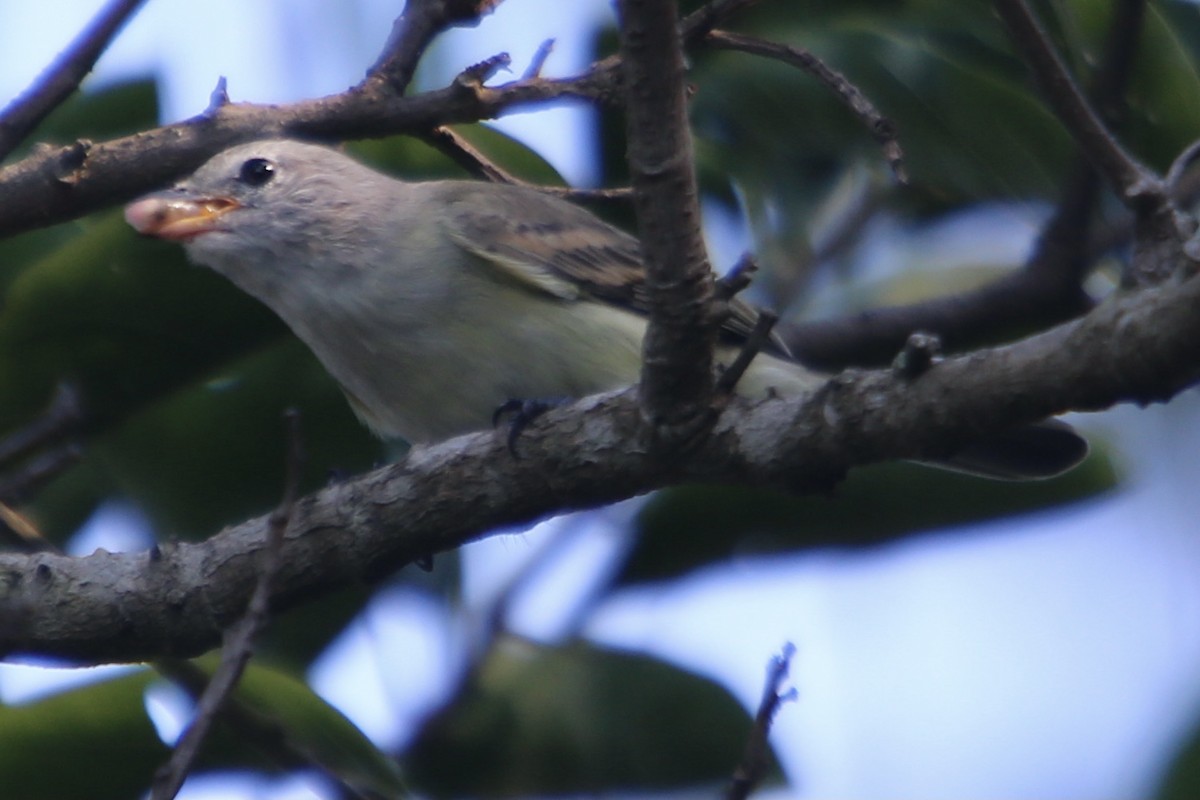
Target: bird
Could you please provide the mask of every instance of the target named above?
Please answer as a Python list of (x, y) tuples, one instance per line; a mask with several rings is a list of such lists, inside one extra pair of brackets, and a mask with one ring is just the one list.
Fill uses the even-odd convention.
[[(511, 401), (581, 397), (634, 384), (638, 380), (648, 311), (640, 240), (564, 199), (528, 186), (468, 180), (406, 181), (378, 172), (332, 147), (288, 138), (238, 144), (216, 155), (176, 185), (133, 201), (125, 209), (125, 219), (138, 234), (181, 243), (191, 261), (212, 269), (272, 309), (312, 351), (341, 388), (360, 420), (383, 439), (425, 443), (488, 427), (498, 409)], [(1031, 479), (1054, 476), (1076, 465), (1086, 453), (1087, 443), (1068, 426), (1053, 420), (1014, 429), (1013, 434), (972, 443), (939, 465), (1000, 479)], [(756, 356), (737, 384), (737, 393), (751, 397), (812, 393), (829, 379), (793, 361), (777, 338)], [(727, 364), (752, 328), (759, 312), (735, 297), (724, 325), (716, 360)]]

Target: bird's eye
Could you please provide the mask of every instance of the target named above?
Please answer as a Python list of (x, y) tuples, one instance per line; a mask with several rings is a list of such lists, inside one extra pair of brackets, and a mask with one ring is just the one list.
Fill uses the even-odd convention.
[(275, 164), (266, 158), (250, 158), (242, 164), (239, 174), (240, 181), (251, 186), (262, 186), (273, 178), (275, 171)]

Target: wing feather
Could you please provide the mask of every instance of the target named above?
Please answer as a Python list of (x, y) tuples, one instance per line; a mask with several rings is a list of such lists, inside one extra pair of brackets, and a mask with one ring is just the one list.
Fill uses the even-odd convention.
[[(564, 301), (598, 300), (643, 314), (648, 311), (645, 295), (645, 278), (640, 241), (564, 200), (528, 188), (510, 186), (497, 193), (495, 185), (487, 185), (487, 192), (470, 183), (444, 182), (449, 213), (443, 221), (452, 240), (498, 269), (503, 276)], [(757, 309), (735, 298), (730, 304), (730, 314), (723, 324), (723, 333), (736, 340), (744, 339), (753, 328), (758, 316)], [(788, 356), (786, 345), (777, 337), (772, 337), (770, 350)], [(497, 208), (497, 201), (509, 203), (510, 208)], [(520, 208), (521, 214), (513, 214), (511, 208)]]

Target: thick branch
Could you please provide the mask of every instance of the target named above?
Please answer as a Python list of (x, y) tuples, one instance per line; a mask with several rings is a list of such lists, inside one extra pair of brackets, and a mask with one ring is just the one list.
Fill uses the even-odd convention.
[[(370, 79), (342, 94), (285, 105), (229, 104), (207, 115), (103, 143), (81, 141), (63, 148), (43, 150), (0, 170), (0, 237), (62, 222), (111, 206), (162, 186), (190, 172), (213, 155), (234, 144), (275, 135), (335, 140), (381, 137), (404, 133), (422, 136), (437, 126), (491, 119), (517, 107), (553, 99), (571, 97), (607, 103), (618, 96), (620, 58), (610, 56), (581, 76), (563, 80), (522, 80), (496, 87), (469, 86), (456, 82), (445, 89), (400, 98), (386, 81)], [(684, 19), (682, 29), (690, 43), (753, 0), (715, 0)], [(402, 46), (393, 40), (374, 69), (388, 71), (382, 64)], [(486, 5), (478, 0), (455, 0), (454, 7)]]
[(501, 0), (407, 0), (403, 13), (394, 21), (392, 30), (381, 54), (369, 71), (367, 81), (384, 84), (392, 92), (402, 94), (410, 83), (420, 59), (433, 39), (447, 27), (476, 25), (482, 15), (490, 13)]
[[(455, 548), (499, 526), (524, 523), (548, 514), (607, 503), (672, 483), (703, 481), (778, 487), (793, 491), (825, 490), (851, 466), (892, 458), (930, 458), (947, 454), (963, 441), (1070, 409), (1092, 410), (1127, 401), (1142, 403), (1165, 400), (1200, 377), (1200, 314), (1200, 275), (1118, 295), (1083, 318), (1018, 343), (943, 361), (911, 381), (890, 370), (844, 373), (807, 398), (736, 401), (690, 458), (667, 465), (631, 443), (641, 424), (637, 399), (631, 390), (597, 397), (549, 413), (522, 437), (522, 459), (509, 457), (502, 434), (476, 433), (412, 452), (406, 460), (298, 501), (275, 582), (271, 605), (278, 611), (347, 584), (378, 579), (430, 553)], [(167, 655), (191, 655), (211, 647), (245, 606), (269, 523), (264, 517), (231, 528), (202, 543), (165, 545), (158, 556), (99, 552), (83, 559), (52, 555), (0, 555), (0, 654), (39, 653), (87, 662), (132, 661)]]
[(708, 420), (713, 387), (712, 362), (716, 330), (711, 314), (714, 283), (700, 229), (700, 214), (684, 85), (684, 64), (676, 4), (659, 0), (624, 0), (619, 4), (621, 49), (627, 112), (628, 158), (646, 269), (646, 295), (652, 313), (643, 348), (644, 365), (640, 387), (646, 417), (658, 436), (672, 442), (686, 439), (697, 431), (697, 423)]
[(422, 134), (442, 124), (471, 122), (495, 117), (518, 106), (561, 97), (597, 98), (611, 92), (615, 77), (610, 70), (599, 70), (574, 79), (519, 81), (493, 88), (457, 82), (446, 88), (410, 97), (396, 97), (390, 92), (363, 85), (338, 95), (281, 106), (230, 103), (208, 115), (99, 144), (81, 141), (66, 147), (40, 151), (0, 170), (0, 236), (58, 223), (105, 208), (161, 186), (189, 172), (219, 151), (241, 142), (278, 136), (335, 140), (381, 137), (402, 133)]

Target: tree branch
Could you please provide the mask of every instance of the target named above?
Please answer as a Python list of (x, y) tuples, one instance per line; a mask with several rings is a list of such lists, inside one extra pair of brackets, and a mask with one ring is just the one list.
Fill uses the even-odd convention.
[(743, 755), (724, 796), (726, 800), (746, 800), (767, 775), (771, 761), (771, 751), (769, 743), (770, 730), (780, 706), (783, 702), (795, 700), (797, 696), (796, 688), (784, 689), (790, 669), (790, 663), (795, 654), (795, 646), (789, 642), (785, 644), (779, 655), (773, 656), (769, 664), (763, 693)]
[[(691, 458), (666, 463), (635, 444), (642, 418), (633, 390), (601, 395), (546, 414), (539, 425), (523, 434), (521, 460), (509, 458), (502, 435), (481, 432), (415, 450), (402, 462), (321, 491), (297, 502), (270, 601), (277, 612), (344, 585), (377, 580), (427, 554), (455, 548), (501, 526), (520, 524), (556, 512), (597, 506), (679, 482), (712, 482), (774, 487), (794, 492), (825, 491), (853, 466), (893, 458), (929, 459), (950, 454), (962, 442), (1068, 410), (1097, 410), (1121, 402), (1161, 402), (1200, 378), (1200, 314), (1200, 276), (1182, 268), (1162, 285), (1119, 293), (1084, 317), (1020, 342), (941, 361), (912, 380), (893, 370), (845, 372), (810, 396), (749, 401), (736, 397)], [(230, 528), (201, 543), (164, 545), (158, 555), (97, 553), (81, 559), (49, 554), (0, 554), (0, 655), (35, 653), (89, 663), (196, 654), (212, 646), (247, 603), (269, 522), (262, 517)]]
[(840, 99), (870, 131), (881, 147), (895, 177), (902, 183), (908, 182), (903, 165), (903, 154), (893, 122), (878, 111), (864, 93), (844, 76), (807, 50), (736, 33), (713, 30), (702, 41), (718, 49), (734, 50), (777, 60), (798, 68), (813, 76)]
[[(779, 330), (794, 354), (807, 365), (831, 371), (849, 365), (879, 365), (888, 362), (912, 331), (934, 331), (950, 349), (960, 350), (996, 339), (1013, 331), (1050, 327), (1087, 311), (1093, 304), (1081, 284), (1098, 251), (1090, 245), (1088, 236), (1101, 185), (1098, 174), (1087, 158), (1080, 158), (1080, 163), (1070, 170), (1056, 210), (1039, 236), (1034, 250), (1022, 268), (976, 289), (901, 306), (885, 307), (837, 318), (784, 325)], [(1121, 116), (1122, 99), (1142, 21), (1144, 0), (1121, 0), (1116, 9), (1092, 93), (1096, 107), (1104, 109), (1110, 124)]]
[(220, 662), (198, 699), (195, 716), (178, 740), (168, 760), (156, 773), (151, 792), (151, 800), (170, 800), (177, 795), (192, 767), (218, 715), (227, 705), (252, 655), (254, 642), (268, 620), (272, 585), (279, 570), (284, 539), (295, 506), (304, 458), (298, 411), (290, 410), (285, 416), (287, 428), (286, 483), (280, 505), (268, 518), (265, 546), (262, 550), (256, 579), (243, 616), (226, 633)]
[(1157, 205), (1163, 196), (1162, 184), (1158, 177), (1130, 154), (1110, 133), (1099, 116), (1088, 102), (1052, 45), (1047, 34), (1023, 0), (995, 0), (994, 6), (1009, 31), (1011, 39), (1029, 67), (1038, 86), (1051, 108), (1067, 128), (1082, 150), (1117, 192), (1122, 201), (1135, 212), (1148, 201)]
[(379, 84), (398, 95), (403, 94), (411, 82), (419, 61), (434, 38), (448, 27), (477, 25), (482, 16), (491, 12), (502, 0), (407, 0), (404, 10), (396, 20), (382, 53), (368, 72), (367, 82)]
[(646, 271), (645, 289), (651, 314), (643, 346), (643, 369), (639, 386), (645, 414), (656, 438), (669, 445), (687, 441), (712, 420), (714, 321), (713, 311), (714, 279), (700, 231), (700, 214), (683, 77), (685, 72), (676, 3), (657, 0), (623, 0), (619, 3), (621, 52), (626, 101), (629, 164)]
[(119, 31), (145, 0), (112, 0), (71, 44), (31, 86), (0, 113), (0, 161), (4, 160), (33, 130), (47, 116), (74, 92)]
[(160, 187), (193, 170), (216, 153), (237, 143), (271, 137), (292, 137), (331, 140), (382, 137), (402, 133), (421, 135), (440, 125), (489, 119), (518, 106), (564, 97), (596, 99), (610, 95), (616, 82), (612, 70), (595, 70), (568, 80), (535, 79), (488, 87), (457, 80), (448, 87), (410, 97), (398, 97), (373, 85), (361, 85), (341, 94), (279, 106), (232, 103), (192, 119), (98, 144), (82, 140), (66, 147), (41, 150), (0, 170), (0, 237), (66, 221)]

